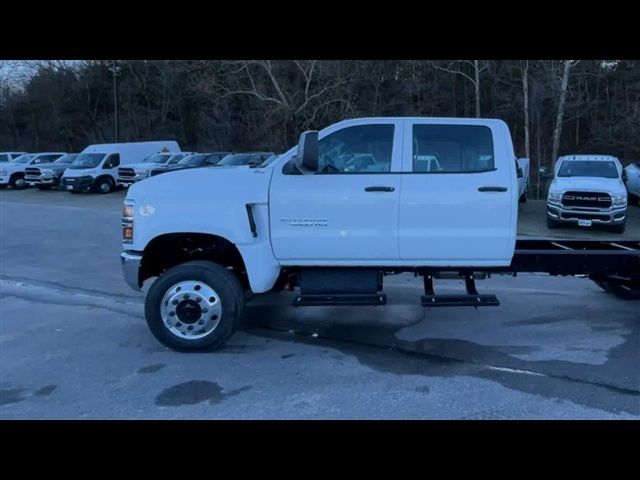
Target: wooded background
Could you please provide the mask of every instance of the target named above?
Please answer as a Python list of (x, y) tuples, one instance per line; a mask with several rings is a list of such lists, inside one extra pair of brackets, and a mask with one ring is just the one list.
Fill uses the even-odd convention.
[(558, 154), (593, 153), (617, 155), (625, 164), (640, 157), (640, 61), (565, 60), (469, 60), (439, 61), (361, 60), (301, 61), (291, 60), (213, 61), (40, 61), (2, 62), (0, 72), (0, 150), (38, 151), (57, 150), (76, 152), (90, 144), (114, 141), (114, 70), (116, 74), (120, 141), (175, 139), (186, 150), (264, 150), (282, 152), (293, 146), (304, 129), (320, 129), (344, 118), (365, 116), (422, 116), (487, 117), (503, 119), (510, 126), (517, 155), (532, 158), (532, 175), (540, 165), (549, 167)]

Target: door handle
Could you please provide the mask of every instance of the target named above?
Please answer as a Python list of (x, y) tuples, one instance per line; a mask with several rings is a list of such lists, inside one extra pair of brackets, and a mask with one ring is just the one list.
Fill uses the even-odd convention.
[(478, 190), (480, 192), (505, 192), (507, 191), (507, 187), (492, 186), (486, 186), (482, 187), (479, 187)]
[(396, 189), (394, 187), (384, 186), (369, 186), (364, 189), (367, 192), (392, 192)]

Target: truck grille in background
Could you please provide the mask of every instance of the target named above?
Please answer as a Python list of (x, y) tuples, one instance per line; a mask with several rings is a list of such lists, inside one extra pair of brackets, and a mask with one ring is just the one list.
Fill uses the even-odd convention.
[(134, 169), (130, 168), (120, 168), (118, 171), (118, 176), (123, 178), (128, 177), (135, 177), (135, 173)]
[(26, 168), (25, 171), (25, 176), (35, 177), (39, 177), (41, 174), (41, 172), (39, 168)]
[(598, 214), (596, 213), (591, 214), (577, 213), (562, 213), (560, 218), (567, 219), (576, 219), (580, 220), (581, 219), (592, 220), (609, 221), (609, 215)]
[(593, 192), (569, 191), (564, 194), (562, 198), (562, 204), (564, 207), (577, 208), (600, 209), (606, 209), (610, 208), (612, 204), (610, 195), (605, 193)]

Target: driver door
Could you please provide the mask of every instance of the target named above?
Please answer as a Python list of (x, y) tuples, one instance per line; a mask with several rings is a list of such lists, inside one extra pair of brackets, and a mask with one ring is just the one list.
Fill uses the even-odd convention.
[(398, 242), (398, 219), (403, 122), (390, 120), (367, 120), (367, 123), (350, 122), (336, 125), (319, 134), (319, 169), (315, 174), (301, 174), (287, 165), (277, 167), (273, 174), (270, 191), (270, 210), (271, 238), (275, 256), (284, 264), (297, 265), (347, 265), (354, 260), (372, 264), (397, 261), (399, 257)]

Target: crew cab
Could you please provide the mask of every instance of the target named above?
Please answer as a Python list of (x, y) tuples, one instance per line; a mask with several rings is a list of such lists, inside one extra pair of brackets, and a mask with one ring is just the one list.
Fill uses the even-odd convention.
[(151, 155), (141, 162), (119, 168), (117, 181), (119, 186), (127, 187), (136, 182), (148, 178), (153, 170), (159, 167), (175, 165), (184, 158), (195, 152), (162, 152)]
[(640, 160), (629, 164), (626, 166), (623, 172), (623, 180), (627, 189), (629, 201), (640, 202)]
[[(623, 289), (629, 297), (640, 293), (640, 243), (618, 242), (608, 250), (600, 244), (595, 251), (570, 242), (517, 240), (518, 191), (514, 152), (509, 128), (503, 121), (490, 118), (351, 118), (319, 131), (303, 132), (298, 146), (258, 168), (216, 167), (180, 171), (153, 177), (130, 187), (124, 202), (122, 219), (123, 249), (120, 257), (126, 283), (138, 291), (146, 280), (152, 281), (145, 300), (145, 318), (152, 333), (163, 344), (180, 351), (217, 349), (227, 341), (242, 318), (248, 295), (297, 288), (293, 306), (385, 305), (384, 276), (407, 271), (423, 277), (424, 293), (418, 300), (425, 307), (473, 306), (480, 307), (500, 305), (496, 295), (478, 293), (474, 280), (493, 273), (513, 274), (523, 271), (543, 271), (558, 275), (587, 275), (605, 287)], [(465, 280), (466, 294), (440, 295), (434, 289), (434, 278), (451, 277)]]
[(569, 155), (558, 158), (554, 168), (555, 176), (549, 187), (547, 199), (547, 223), (549, 228), (555, 228), (563, 224), (576, 224), (582, 227), (590, 227), (595, 224), (609, 227), (614, 233), (623, 233), (626, 225), (627, 191), (622, 180), (622, 165), (616, 157), (605, 155)]
[(207, 153), (194, 153), (177, 162), (172, 162), (152, 169), (149, 175), (154, 176), (172, 171), (196, 168), (210, 166), (218, 164), (225, 157), (231, 153), (228, 152), (211, 152)]
[(60, 185), (60, 180), (64, 172), (71, 164), (78, 154), (67, 154), (60, 157), (52, 162), (40, 167), (31, 166), (25, 169), (25, 182), (31, 186), (35, 186), (41, 190), (46, 190)]
[(0, 187), (5, 187), (8, 185), (15, 189), (23, 189), (29, 186), (25, 180), (26, 167), (49, 163), (66, 154), (63, 152), (41, 152), (43, 153), (24, 154), (17, 157), (10, 161), (0, 164)]

